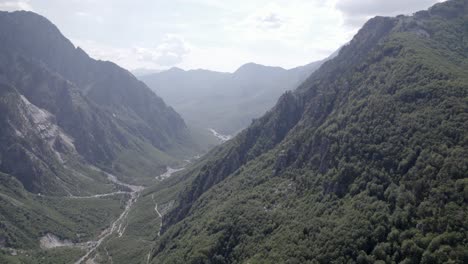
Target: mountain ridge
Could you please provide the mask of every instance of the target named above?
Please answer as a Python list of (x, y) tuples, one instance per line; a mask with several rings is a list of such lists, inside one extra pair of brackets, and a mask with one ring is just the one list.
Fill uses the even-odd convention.
[[(147, 151), (148, 159), (156, 159), (153, 166), (146, 160), (146, 167), (163, 171), (168, 163), (175, 162), (177, 158), (187, 157), (197, 148), (183, 119), (159, 97), (129, 72), (110, 62), (92, 60), (82, 49), (74, 47), (53, 24), (43, 17), (33, 12), (0, 12), (0, 50), (1, 54), (0, 77), (1, 82), (15, 88), (8, 88), (9, 92), (22, 95), (14, 99), (24, 108), (16, 109), (16, 113), (24, 112), (16, 118), (16, 124), (12, 128), (31, 126), (30, 132), (34, 130), (34, 122), (28, 124), (28, 120), (35, 119), (26, 106), (33, 105), (38, 109), (28, 108), (48, 116), (49, 123), (45, 130), (57, 127), (72, 139), (74, 146), (68, 149), (62, 145), (42, 145), (40, 152), (28, 140), (36, 136), (28, 133), (26, 137), (10, 132), (3, 133), (10, 139), (2, 141), (7, 152), (11, 143), (19, 142), (24, 147), (17, 149), (27, 157), (34, 151), (35, 160), (44, 160), (49, 165), (33, 162), (32, 167), (39, 166), (47, 169), (52, 176), (56, 170), (55, 166), (64, 167), (54, 154), (42, 156), (41, 152), (50, 149), (57, 153), (61, 151), (71, 160), (103, 167), (122, 175), (131, 165), (116, 161), (123, 159), (126, 152), (133, 151), (143, 154)], [(14, 173), (22, 170), (10, 159), (7, 164), (4, 160), (0, 165), (9, 173)], [(4, 116), (7, 127), (12, 124), (9, 116)], [(36, 137), (38, 143), (46, 139)], [(126, 178), (135, 182), (138, 178)], [(12, 106), (5, 101), (4, 107)], [(147, 172), (145, 177), (149, 178), (151, 172)], [(57, 174), (61, 177), (65, 177), (62, 172)], [(35, 191), (44, 192), (44, 188)], [(4, 153), (7, 158), (11, 155)]]
[(219, 72), (200, 69), (194, 70), (171, 69), (158, 73), (139, 77), (178, 110), (189, 124), (202, 129), (214, 129), (223, 134), (232, 135), (237, 133), (250, 124), (251, 120), (260, 116), (270, 108), (283, 92), (296, 88), (311, 73), (321, 65), (327, 59), (287, 70), (281, 67), (267, 66), (255, 63), (246, 63), (232, 73)]
[[(368, 21), (348, 44), (311, 74), (307, 73), (315, 64), (298, 68), (296, 73), (304, 77), (293, 91), (282, 91), (273, 107), (230, 140), (214, 148), (204, 156), (185, 160), (184, 153), (196, 153), (178, 115), (135, 79), (111, 63), (97, 63), (106, 70), (94, 70), (77, 48), (55, 60), (44, 44), (39, 55), (27, 56), (12, 44), (19, 42), (28, 47), (27, 30), (18, 35), (5, 24), (11, 23), (0, 14), (0, 41), (0, 51), (0, 262), (24, 263), (70, 263), (77, 260), (101, 263), (370, 263), (466, 263), (468, 259), (467, 244), (468, 195), (468, 0), (449, 0), (410, 16), (376, 17)], [(235, 89), (242, 95), (258, 95), (273, 90), (275, 81), (267, 72), (264, 89), (247, 85), (253, 79), (240, 77)], [(223, 85), (215, 82), (213, 98), (222, 103), (223, 96), (235, 94), (230, 83)], [(42, 248), (40, 242), (49, 239), (70, 245), (49, 249)], [(64, 59), (76, 56), (85, 61), (77, 63), (76, 76), (65, 77), (73, 72), (73, 63)], [(154, 176), (167, 169), (165, 180), (155, 181)], [(196, 81), (178, 79), (189, 89)], [(110, 172), (129, 184), (120, 184)]]
[(198, 163), (180, 175), (180, 180), (187, 182), (176, 199), (174, 208), (163, 218), (163, 233), (153, 250), (153, 261), (201, 263), (289, 262), (294, 263), (447, 263), (462, 263), (467, 260), (464, 222), (467, 218), (465, 189), (467, 164), (467, 112), (468, 80), (466, 74), (468, 67), (466, 15), (468, 4), (466, 0), (452, 0), (434, 6), (413, 16), (400, 16), (395, 18), (377, 17), (367, 22), (350, 43), (342, 49), (337, 57), (325, 63), (295, 91), (284, 94), (275, 107), (232, 140), (213, 150)]

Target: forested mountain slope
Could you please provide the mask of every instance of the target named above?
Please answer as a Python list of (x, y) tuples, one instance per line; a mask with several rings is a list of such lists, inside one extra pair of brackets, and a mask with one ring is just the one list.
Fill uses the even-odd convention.
[(420, 11), (412, 16), (376, 17), (367, 22), (349, 44), (342, 49), (337, 57), (327, 62), (296, 90), (282, 95), (275, 107), (232, 140), (216, 148), (179, 177), (185, 187), (176, 200), (173, 208), (164, 218), (163, 232), (156, 242), (151, 258), (152, 263), (462, 263), (468, 262), (467, 202), (468, 178), (468, 0), (450, 0), (436, 5), (427, 11)]

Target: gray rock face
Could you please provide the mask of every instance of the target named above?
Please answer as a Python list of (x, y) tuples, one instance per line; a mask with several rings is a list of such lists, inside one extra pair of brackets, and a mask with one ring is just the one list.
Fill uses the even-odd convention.
[(96, 165), (106, 166), (112, 169), (112, 164), (123, 151), (142, 151), (143, 146), (148, 146), (153, 149), (169, 155), (191, 149), (194, 145), (182, 118), (158, 96), (126, 70), (110, 62), (98, 61), (91, 58), (81, 49), (76, 47), (48, 20), (34, 13), (22, 12), (0, 12), (0, 109), (0, 121), (2, 125), (0, 132), (0, 171), (17, 176), (28, 190), (36, 192), (50, 192), (49, 184), (59, 191), (64, 172), (63, 164), (71, 159)]

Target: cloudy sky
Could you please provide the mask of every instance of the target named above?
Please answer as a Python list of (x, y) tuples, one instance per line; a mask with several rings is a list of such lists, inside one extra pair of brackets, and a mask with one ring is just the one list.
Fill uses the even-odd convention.
[(46, 17), (59, 27), (63, 34), (95, 58), (112, 61), (130, 70), (139, 68), (156, 69), (165, 69), (175, 66), (186, 69), (201, 68), (222, 71), (233, 71), (246, 62), (252, 62), (289, 68), (305, 64), (326, 57), (342, 45), (349, 41), (367, 19), (376, 15), (386, 15), (409, 14), (428, 7), (441, 0), (0, 0), (0, 10), (12, 11), (22, 9), (36, 12)]

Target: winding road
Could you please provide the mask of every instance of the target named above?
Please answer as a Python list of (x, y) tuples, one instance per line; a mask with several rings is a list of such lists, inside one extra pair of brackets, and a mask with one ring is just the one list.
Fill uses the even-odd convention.
[[(90, 241), (72, 245), (86, 249), (86, 254), (81, 257), (75, 264), (82, 264), (91, 256), (108, 237), (117, 232), (118, 236), (121, 237), (125, 232), (127, 226), (125, 222), (132, 207), (137, 200), (140, 194), (146, 187), (132, 185), (119, 181), (116, 176), (106, 172), (96, 167), (92, 167), (92, 169), (106, 174), (109, 181), (119, 186), (128, 188), (131, 191), (120, 191), (104, 194), (100, 194), (89, 196), (72, 196), (71, 199), (81, 199), (98, 198), (110, 196), (118, 194), (129, 194), (130, 198), (127, 202), (124, 210), (116, 220), (112, 222), (110, 226), (99, 235), (97, 240)], [(159, 180), (163, 180), (170, 177), (175, 173), (184, 169), (186, 165), (190, 164), (189, 160), (182, 168), (174, 169), (168, 167), (166, 172), (156, 177)], [(153, 193), (152, 199), (155, 203), (154, 209), (157, 215), (161, 218), (160, 227), (158, 234), (159, 237), (162, 226), (162, 215), (158, 209), (158, 204), (155, 202)], [(148, 259), (149, 261), (149, 254)]]
[(98, 240), (94, 241), (90, 241), (83, 243), (79, 243), (86, 245), (87, 253), (74, 263), (76, 264), (80, 264), (85, 262), (97, 248), (101, 245), (104, 240), (117, 231), (119, 238), (123, 235), (126, 229), (125, 220), (132, 206), (137, 200), (141, 191), (144, 190), (144, 186), (137, 186), (124, 183), (118, 180), (116, 176), (109, 173), (103, 171), (95, 167), (92, 168), (106, 174), (109, 180), (113, 183), (117, 185), (125, 187), (131, 190), (130, 192), (123, 192), (123, 191), (106, 194), (102, 194), (90, 196), (82, 197), (72, 197), (75, 198), (96, 198), (114, 195), (118, 193), (126, 193), (130, 195), (130, 199), (126, 203), (125, 209), (120, 215), (110, 226), (99, 235)]
[(163, 225), (162, 218), (163, 216), (162, 215), (158, 210), (158, 205), (154, 199), (154, 194), (152, 194), (152, 199), (155, 204), (155, 205), (154, 209), (156, 213), (161, 220), (160, 223), (160, 227), (158, 233), (158, 238), (160, 235), (160, 231), (162, 228), (162, 223)]
[[(52, 234), (47, 234), (40, 240), (42, 248), (47, 249), (59, 247), (77, 247), (85, 250), (86, 252), (75, 264), (89, 263), (94, 263), (94, 258), (90, 258), (106, 239), (116, 232), (120, 238), (124, 235), (127, 225), (126, 220), (132, 207), (136, 202), (140, 194), (146, 187), (140, 186), (132, 185), (119, 181), (117, 177), (98, 168), (93, 166), (89, 168), (105, 174), (110, 182), (118, 186), (123, 187), (129, 191), (117, 191), (109, 193), (86, 196), (69, 196), (68, 199), (84, 199), (101, 198), (121, 194), (126, 194), (130, 196), (126, 203), (123, 211), (116, 220), (113, 221), (97, 238), (98, 239), (79, 243), (73, 243), (70, 241), (63, 241)], [(167, 167), (167, 171), (155, 178), (161, 181), (172, 176), (175, 173), (184, 169), (191, 161), (187, 160), (185, 165), (181, 168), (175, 169)], [(160, 224), (160, 228), (157, 235), (160, 236), (160, 231), (162, 227), (162, 214), (158, 209), (158, 205), (155, 200), (153, 193), (152, 198), (155, 204), (154, 210), (161, 220)], [(148, 262), (150, 257), (150, 252), (148, 255)], [(200, 158), (197, 155), (195, 159)], [(107, 249), (106, 252), (108, 254)]]

